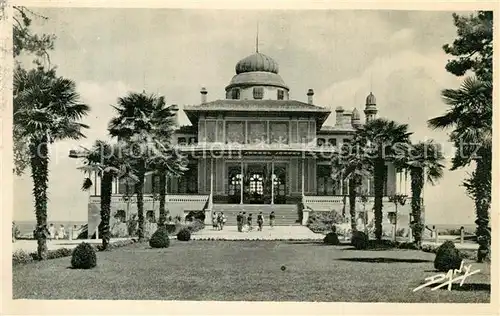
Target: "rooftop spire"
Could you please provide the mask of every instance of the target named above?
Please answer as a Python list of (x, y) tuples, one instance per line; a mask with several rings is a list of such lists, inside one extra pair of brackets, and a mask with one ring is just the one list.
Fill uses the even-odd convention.
[(256, 53), (260, 52), (259, 51), (258, 47), (259, 43), (258, 41), (259, 31), (259, 24), (257, 21), (257, 25), (256, 40)]

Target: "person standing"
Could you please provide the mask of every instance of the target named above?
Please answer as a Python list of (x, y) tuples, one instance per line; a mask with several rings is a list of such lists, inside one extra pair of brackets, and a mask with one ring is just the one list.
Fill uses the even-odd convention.
[(223, 230), (224, 225), (226, 221), (226, 220), (225, 216), (223, 212), (222, 211), (219, 215), (219, 229), (222, 230)]
[(56, 239), (55, 238), (56, 231), (54, 226), (53, 223), (51, 223), (48, 230), (49, 232), (50, 240)]
[(66, 235), (65, 228), (63, 224), (61, 224), (58, 232), (58, 239), (65, 239)]
[(242, 212), (239, 212), (236, 217), (237, 225), (238, 232), (242, 232)]
[(260, 212), (257, 217), (258, 230), (261, 231), (262, 231), (262, 227), (263, 227), (264, 220), (262, 212)]
[(217, 220), (218, 219), (217, 216), (216, 212), (214, 212), (216, 211), (212, 212), (212, 221), (213, 229), (216, 230), (218, 225)]
[(250, 232), (253, 229), (252, 224), (252, 215), (251, 213), (248, 215), (247, 222), (249, 229)]
[(270, 227), (273, 228), (275, 224), (275, 215), (274, 211), (272, 211), (269, 216), (270, 222)]
[(247, 232), (248, 230), (248, 222), (246, 214), (246, 212), (243, 212), (241, 219), (242, 231), (243, 232)]

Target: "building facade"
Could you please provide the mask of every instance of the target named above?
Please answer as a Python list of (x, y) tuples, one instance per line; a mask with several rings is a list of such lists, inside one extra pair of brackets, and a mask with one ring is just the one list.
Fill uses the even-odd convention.
[[(307, 90), (307, 103), (289, 99), (289, 88), (279, 74), (279, 64), (267, 55), (257, 52), (237, 62), (234, 76), (225, 88), (225, 99), (209, 101), (207, 89), (202, 88), (200, 92), (200, 104), (185, 106), (183, 110), (191, 124), (179, 127), (175, 134), (175, 148), (189, 158), (189, 169), (182, 177), (169, 179), (167, 187), (167, 207), (171, 216), (182, 216), (193, 210), (222, 211), (229, 217), (242, 210), (274, 211), (278, 214), (277, 225), (284, 225), (305, 222), (310, 211), (326, 211), (348, 209), (348, 180), (342, 181), (339, 176), (332, 176), (331, 163), (333, 148), (349, 142), (356, 130), (364, 123), (357, 107), (349, 111), (339, 106), (334, 111), (314, 104), (314, 90)], [(388, 162), (386, 171), (384, 214), (396, 211), (394, 204), (389, 202), (387, 197), (399, 193), (407, 193), (407, 180)], [(127, 218), (135, 212), (135, 199), (128, 192), (126, 183), (116, 183), (112, 204), (112, 213)], [(146, 217), (152, 220), (158, 216), (158, 205), (155, 175), (147, 175), (145, 191), (145, 203)], [(359, 190), (369, 197), (367, 204), (357, 203), (360, 212), (368, 210), (371, 214), (373, 202), (373, 180), (366, 178)], [(369, 92), (363, 110), (365, 122), (376, 118), (378, 113), (375, 95)], [(99, 195), (96, 190), (90, 198), (89, 217), (98, 217)], [(409, 205), (398, 207), (402, 225), (408, 226)], [(331, 126), (324, 124), (330, 115), (335, 115), (335, 124)]]

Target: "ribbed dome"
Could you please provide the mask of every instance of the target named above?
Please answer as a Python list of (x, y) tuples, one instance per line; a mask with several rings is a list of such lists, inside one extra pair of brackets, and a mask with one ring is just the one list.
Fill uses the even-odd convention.
[(258, 71), (263, 72), (268, 72), (278, 74), (279, 68), (278, 64), (275, 60), (268, 56), (264, 54), (260, 53), (255, 53), (239, 61), (236, 65), (235, 69), (237, 74), (249, 72), (254, 72)]
[(370, 92), (371, 93), (367, 96), (366, 101), (366, 105), (376, 105), (376, 99), (374, 95)]

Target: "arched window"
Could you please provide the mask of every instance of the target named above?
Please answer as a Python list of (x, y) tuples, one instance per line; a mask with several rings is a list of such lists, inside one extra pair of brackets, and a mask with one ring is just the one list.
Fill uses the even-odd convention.
[(155, 217), (155, 213), (154, 210), (148, 210), (146, 213), (146, 219), (148, 222), (155, 223), (156, 221)]
[(179, 137), (178, 140), (178, 144), (181, 145), (186, 145), (186, 138), (184, 137)]
[(125, 210), (117, 210), (117, 211), (114, 216), (114, 218), (118, 220), (123, 223), (124, 222), (126, 222), (126, 214)]
[(260, 174), (253, 174), (250, 178), (250, 193), (256, 193), (260, 195), (263, 194), (263, 176)]
[(239, 174), (232, 174), (229, 180), (229, 195), (235, 195), (239, 193), (240, 192), (241, 182), (241, 174), (237, 173)]
[(328, 142), (330, 146), (335, 147), (337, 145), (337, 141), (336, 138), (332, 138), (328, 139)]
[(323, 138), (318, 138), (317, 141), (317, 146), (324, 146), (325, 144), (325, 139)]

